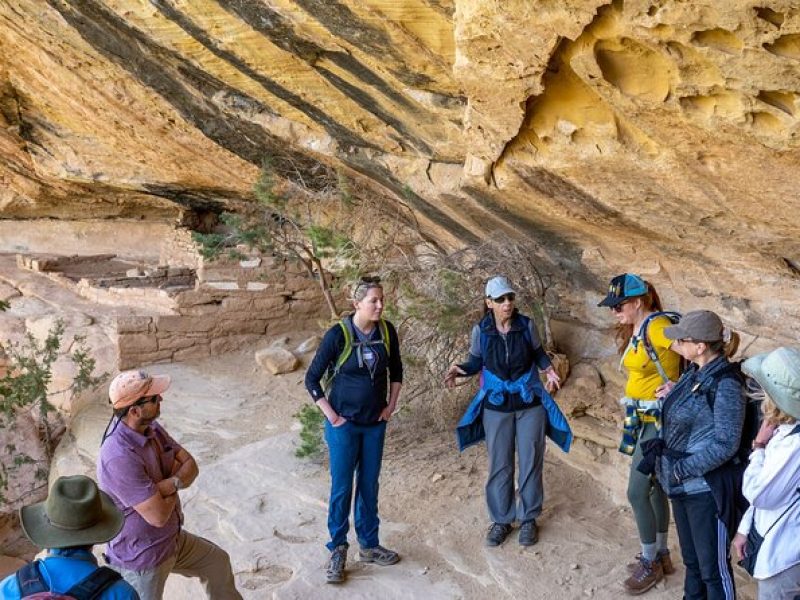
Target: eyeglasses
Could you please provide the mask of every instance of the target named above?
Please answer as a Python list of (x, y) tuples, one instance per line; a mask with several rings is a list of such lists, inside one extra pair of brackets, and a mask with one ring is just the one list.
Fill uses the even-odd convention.
[(507, 302), (515, 302), (515, 293), (509, 293), (504, 295), (497, 298), (493, 298), (493, 302), (497, 304), (503, 304)]
[(151, 402), (153, 403), (157, 403), (162, 401), (162, 395), (154, 395), (152, 396), (147, 396), (142, 398), (133, 404), (133, 406), (142, 406), (147, 404)]

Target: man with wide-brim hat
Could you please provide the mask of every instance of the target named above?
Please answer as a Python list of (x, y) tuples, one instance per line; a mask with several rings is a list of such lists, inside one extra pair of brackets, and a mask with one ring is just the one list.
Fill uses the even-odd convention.
[(142, 600), (160, 600), (163, 596), (166, 580), (172, 571), (188, 577), (199, 577), (211, 600), (242, 600), (236, 587), (228, 553), (212, 542), (189, 532), (182, 526), (183, 522), (179, 492), (193, 483), (199, 472), (196, 461), (158, 422), (163, 396), (171, 384), (169, 376), (151, 374), (142, 370), (122, 372), (114, 378), (109, 389), (109, 398), (114, 411), (109, 433), (105, 435), (101, 446), (97, 469), (99, 484), (125, 516), (125, 524), (120, 532), (108, 543), (105, 554), (107, 561), (136, 589)]
[(106, 567), (99, 567), (91, 550), (93, 545), (105, 542), (117, 535), (123, 525), (124, 517), (108, 495), (99, 490), (95, 482), (87, 476), (78, 475), (57, 478), (46, 500), (20, 509), (20, 519), (24, 533), (36, 545), (47, 550), (47, 557), (27, 565), (0, 582), (0, 599), (15, 600), (39, 592), (54, 592), (77, 598), (83, 597), (80, 590), (101, 590), (98, 600), (137, 600), (140, 596), (118, 573)]

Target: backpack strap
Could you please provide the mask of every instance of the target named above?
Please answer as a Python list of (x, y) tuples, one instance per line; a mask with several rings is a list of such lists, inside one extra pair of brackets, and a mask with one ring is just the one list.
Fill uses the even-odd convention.
[(648, 315), (642, 324), (640, 328), (638, 337), (642, 342), (645, 350), (648, 356), (653, 363), (664, 383), (670, 380), (661, 362), (657, 352), (653, 346), (647, 334), (649, 325), (653, 319), (662, 316), (669, 318), (673, 322), (677, 322), (681, 317), (680, 313), (669, 311), (660, 311)]
[[(322, 386), (325, 393), (330, 388), (333, 380), (339, 372), (341, 368), (351, 355), (355, 344), (355, 333), (353, 329), (352, 314), (340, 320), (338, 324), (343, 333), (344, 345), (334, 365), (324, 376), (322, 382)], [(387, 323), (384, 319), (380, 319), (378, 323), (379, 335), (389, 357), (390, 355), (390, 336)]]
[(344, 346), (335, 364), (333, 375), (334, 377), (338, 373), (341, 367), (349, 357), (352, 351), (353, 345), (353, 333), (351, 329), (352, 324), (347, 322), (350, 317), (346, 317), (340, 320), (338, 324), (342, 330), (344, 337)]
[(20, 596), (23, 598), (39, 593), (46, 592), (50, 590), (41, 573), (38, 559), (21, 567), (16, 573), (16, 577), (20, 592)]
[(708, 383), (703, 386), (703, 392), (705, 393), (707, 403), (712, 412), (714, 411), (715, 399), (718, 386), (720, 382), (726, 379), (733, 379), (740, 382), (742, 381), (742, 376), (738, 362), (730, 362), (727, 368), (722, 371), (719, 377), (714, 378)]
[(121, 575), (108, 567), (103, 566), (98, 568), (85, 578), (71, 587), (65, 594), (76, 599), (74, 600), (97, 600), (103, 592), (117, 581), (121, 579)]
[(390, 350), (390, 336), (388, 326), (385, 320), (381, 318), (379, 321), (378, 325), (380, 333), (385, 349), (387, 353), (387, 357), (391, 355)]

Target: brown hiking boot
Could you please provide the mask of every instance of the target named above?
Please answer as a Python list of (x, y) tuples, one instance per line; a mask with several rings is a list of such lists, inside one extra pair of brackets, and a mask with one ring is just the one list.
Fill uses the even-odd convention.
[(663, 577), (663, 572), (661, 562), (656, 560), (650, 561), (641, 557), (638, 567), (630, 577), (624, 581), (624, 585), (626, 592), (631, 595), (637, 595), (642, 594), (654, 587)]
[(666, 549), (658, 552), (658, 558), (660, 559), (662, 570), (664, 575), (670, 575), (674, 573), (675, 569), (671, 559), (670, 552), (668, 549)]
[[(657, 558), (661, 563), (662, 569), (664, 575), (670, 575), (674, 573), (675, 569), (671, 560), (670, 551), (667, 549), (658, 551)], [(639, 566), (642, 556), (640, 552), (635, 558), (635, 561), (627, 564), (626, 567), (627, 571), (632, 574)]]

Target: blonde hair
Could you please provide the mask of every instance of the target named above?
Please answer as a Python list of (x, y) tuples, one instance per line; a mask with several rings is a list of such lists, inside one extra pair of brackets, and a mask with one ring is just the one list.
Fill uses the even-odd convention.
[(748, 391), (748, 397), (753, 400), (761, 402), (761, 409), (764, 421), (772, 425), (792, 424), (796, 421), (795, 417), (788, 414), (781, 410), (764, 390), (759, 388), (754, 390)]
[(370, 289), (376, 288), (383, 289), (383, 287), (380, 282), (380, 277), (374, 276), (375, 277), (363, 276), (351, 285), (351, 297), (353, 301), (360, 301), (364, 299)]

